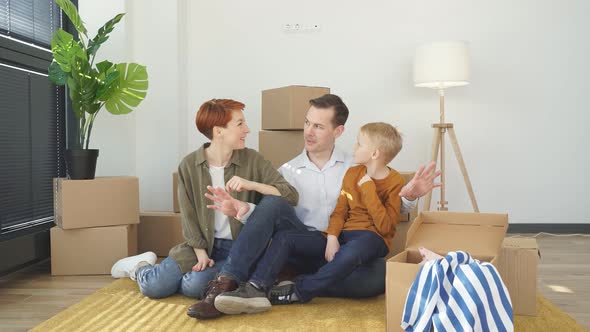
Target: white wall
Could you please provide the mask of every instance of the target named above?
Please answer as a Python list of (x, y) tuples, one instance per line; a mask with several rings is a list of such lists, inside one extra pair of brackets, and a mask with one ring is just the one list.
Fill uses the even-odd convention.
[(144, 211), (163, 211), (172, 209), (172, 174), (185, 150), (186, 133), (179, 123), (185, 118), (184, 100), (186, 85), (181, 86), (181, 67), (185, 60), (184, 56), (178, 56), (185, 44), (179, 45), (181, 27), (187, 26), (178, 20), (178, 11), (183, 9), (176, 1), (167, 2), (164, 9), (161, 2), (153, 0), (130, 0), (126, 1), (110, 0), (79, 0), (79, 6), (81, 15), (93, 38), (97, 29), (118, 13), (126, 12), (126, 16), (116, 27), (110, 38), (99, 51), (97, 58), (107, 59), (113, 62), (136, 62), (147, 66), (149, 78), (149, 88), (146, 98), (135, 111), (127, 115), (113, 115), (103, 110), (96, 120), (90, 146), (101, 149), (97, 168), (97, 175), (137, 175), (140, 180), (140, 208)]
[[(136, 173), (135, 164), (135, 129), (136, 113), (115, 116), (102, 109), (96, 117), (90, 139), (89, 148), (99, 148), (99, 156), (97, 162), (96, 176), (113, 175), (127, 175)], [(80, 0), (79, 5), (80, 14), (88, 30), (88, 34), (92, 39), (102, 25), (119, 13), (125, 12), (125, 2), (113, 0), (104, 1)], [(124, 18), (115, 28), (107, 42), (99, 49), (95, 61), (97, 63), (106, 59), (114, 63), (129, 61), (128, 53), (124, 52), (127, 34)]]
[[(584, 208), (590, 182), (584, 172), (590, 135), (581, 128), (589, 121), (582, 93), (589, 75), (590, 41), (583, 35), (590, 27), (584, 15), (590, 11), (590, 3), (584, 0), (562, 2), (525, 0), (517, 2), (504, 0), (491, 2), (459, 0), (449, 1), (375, 1), (362, 3), (354, 1), (264, 1), (248, 2), (226, 1), (169, 1), (165, 7), (156, 2), (134, 0), (129, 8), (136, 12), (139, 21), (151, 22), (151, 26), (130, 29), (129, 36), (134, 45), (134, 56), (148, 64), (150, 75), (149, 99), (160, 98), (136, 113), (135, 166), (142, 185), (142, 209), (170, 208), (167, 179), (171, 170), (183, 155), (197, 148), (204, 140), (194, 127), (195, 110), (206, 99), (227, 97), (243, 101), (252, 132), (247, 141), (248, 146), (257, 147), (260, 124), (260, 90), (293, 84), (328, 86), (345, 100), (351, 111), (345, 134), (337, 143), (344, 148), (351, 146), (359, 126), (369, 121), (387, 121), (397, 126), (405, 136), (404, 150), (391, 165), (399, 170), (411, 170), (429, 159), (432, 137), (431, 123), (438, 121), (438, 98), (434, 90), (413, 88), (411, 67), (414, 50), (420, 43), (448, 39), (470, 40), (472, 56), (472, 77), (470, 86), (446, 90), (447, 121), (455, 124), (458, 138), (482, 212), (508, 212), (513, 223), (588, 223)], [(447, 145), (447, 200), (452, 211), (469, 211), (471, 207), (451, 147)], [(282, 31), (284, 23), (321, 24), (320, 32), (294, 34)], [(157, 157), (161, 165), (142, 165)], [(149, 135), (156, 127), (160, 129), (160, 135)], [(112, 149), (105, 138), (104, 149)], [(162, 19), (170, 24), (156, 24)], [(148, 149), (153, 158), (145, 157)], [(165, 78), (157, 77), (165, 70)]]

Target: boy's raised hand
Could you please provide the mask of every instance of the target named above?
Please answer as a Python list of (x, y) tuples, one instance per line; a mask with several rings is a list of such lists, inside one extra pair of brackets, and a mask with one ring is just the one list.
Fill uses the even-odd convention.
[(211, 186), (207, 186), (207, 188), (213, 195), (205, 192), (205, 197), (213, 201), (215, 203), (212, 205), (207, 205), (207, 209), (208, 208), (221, 211), (225, 216), (232, 217), (238, 220), (241, 220), (241, 217), (249, 211), (250, 207), (246, 202), (243, 202), (232, 197), (222, 188), (215, 188)]
[(441, 183), (434, 183), (434, 179), (438, 177), (441, 173), (440, 169), (433, 173), (436, 163), (432, 161), (425, 169), (425, 165), (420, 166), (418, 170), (411, 181), (406, 184), (402, 189), (399, 194), (402, 197), (404, 197), (409, 200), (414, 200), (423, 196), (430, 192), (433, 188), (441, 186)]
[(333, 235), (328, 235), (327, 237), (327, 241), (325, 253), (325, 258), (328, 262), (332, 261), (336, 253), (339, 251), (340, 245), (337, 237)]

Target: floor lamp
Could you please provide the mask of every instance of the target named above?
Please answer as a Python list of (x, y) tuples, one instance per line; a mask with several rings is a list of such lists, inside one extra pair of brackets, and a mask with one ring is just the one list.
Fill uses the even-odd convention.
[[(434, 134), (432, 152), (432, 161), (436, 162), (440, 152), (440, 163), (441, 177), (440, 198), (437, 209), (446, 212), (448, 203), (445, 199), (445, 133), (449, 134), (450, 141), (461, 170), (474, 211), (479, 213), (479, 210), (467, 171), (456, 137), (453, 124), (444, 122), (444, 92), (446, 88), (462, 86), (469, 84), (469, 51), (467, 43), (460, 41), (444, 41), (426, 44), (421, 46), (417, 49), (414, 64), (414, 82), (416, 87), (424, 87), (438, 90), (440, 99), (440, 122), (433, 124)], [(426, 211), (430, 210), (432, 191), (426, 196), (424, 207)]]

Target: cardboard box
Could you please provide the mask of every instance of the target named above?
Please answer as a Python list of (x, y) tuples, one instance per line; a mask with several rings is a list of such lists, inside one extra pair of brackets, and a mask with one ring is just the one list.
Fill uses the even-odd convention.
[(262, 91), (262, 129), (269, 130), (290, 130), (294, 129), (303, 130), (305, 116), (310, 106), (308, 100), (317, 98), (326, 94), (330, 93), (330, 89), (323, 87), (293, 86), (284, 87)]
[(175, 172), (173, 174), (173, 211), (176, 213), (180, 213), (180, 210), (178, 200), (178, 174), (179, 173)]
[(388, 258), (392, 257), (400, 253), (405, 250), (406, 241), (407, 237), (407, 233), (411, 226), (413, 222), (411, 221), (404, 221), (399, 223), (396, 227), (396, 232), (393, 240), (391, 249), (387, 257)]
[(540, 253), (536, 239), (532, 238), (505, 238), (503, 244), (501, 252), (495, 265), (500, 273), (503, 281), (508, 289), (513, 307), (513, 313), (516, 315), (522, 315), (537, 316), (537, 272)]
[(508, 215), (502, 214), (438, 212), (421, 212), (409, 229), (407, 235), (406, 250), (386, 261), (386, 319), (387, 331), (402, 331), (401, 326), (402, 316), (408, 291), (421, 267), (418, 263), (422, 260), (418, 248), (425, 247), (439, 254), (444, 255), (451, 251), (463, 250), (471, 254), (473, 258), (487, 262), (494, 262), (500, 251), (501, 245), (506, 233), (508, 222)]
[(119, 259), (137, 254), (137, 225), (124, 225), (119, 226), (87, 228), (66, 230), (56, 227), (51, 228), (50, 232), (51, 254), (51, 275), (89, 275), (110, 274), (112, 266)]
[(259, 152), (277, 168), (281, 167), (286, 162), (294, 158), (303, 151), (304, 147), (303, 131), (300, 130), (296, 131), (268, 131), (264, 130), (259, 132)]
[[(413, 220), (417, 217), (419, 204), (418, 203), (413, 210), (408, 213), (404, 213), (400, 215), (400, 223), (396, 227), (396, 233), (392, 243), (392, 248), (388, 256), (389, 257), (395, 256), (401, 252), (405, 249), (407, 232), (411, 225)], [(399, 172), (405, 179), (407, 184), (414, 176), (415, 172)]]
[(182, 232), (181, 221), (181, 216), (179, 213), (163, 212), (144, 212), (140, 214), (140, 223), (138, 226), (138, 238), (139, 252), (153, 251), (157, 255), (163, 257), (168, 256), (169, 250), (178, 244), (185, 242)]
[(54, 179), (55, 223), (63, 229), (72, 229), (119, 225), (134, 224), (139, 223), (139, 185), (137, 177), (123, 176), (119, 177), (98, 177), (92, 180), (71, 180), (63, 178)]

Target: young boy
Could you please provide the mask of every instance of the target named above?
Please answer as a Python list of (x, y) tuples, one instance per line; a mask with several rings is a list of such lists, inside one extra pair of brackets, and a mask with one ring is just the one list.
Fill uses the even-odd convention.
[(341, 246), (353, 241), (358, 242), (359, 254), (365, 259), (372, 259), (386, 256), (390, 249), (400, 215), (400, 192), (405, 183), (404, 178), (397, 172), (387, 166), (399, 152), (402, 147), (402, 138), (396, 129), (388, 124), (380, 122), (366, 124), (360, 129), (354, 149), (353, 160), (358, 165), (350, 168), (343, 179), (342, 190), (335, 209), (332, 213), (327, 231), (327, 243), (325, 253), (325, 259), (330, 263)]
[[(386, 166), (402, 149), (402, 138), (395, 128), (385, 123), (370, 123), (361, 127), (354, 150), (354, 161), (358, 166), (351, 167), (345, 174), (339, 199), (330, 219), (326, 232), (298, 230), (279, 231), (274, 236), (269, 248), (259, 262), (249, 281), (235, 291), (221, 294), (215, 299), (215, 307), (225, 314), (254, 313), (268, 310), (272, 304), (289, 304), (295, 302), (307, 302), (319, 294), (321, 290), (344, 278), (359, 266), (376, 258), (386, 256), (390, 249), (392, 240), (395, 234), (395, 227), (399, 220), (401, 201), (400, 192), (405, 183), (404, 179), (398, 172)], [(312, 273), (302, 275), (296, 278), (295, 283), (283, 283), (270, 289), (280, 271), (288, 261), (303, 268)]]

